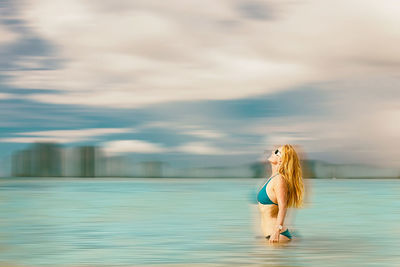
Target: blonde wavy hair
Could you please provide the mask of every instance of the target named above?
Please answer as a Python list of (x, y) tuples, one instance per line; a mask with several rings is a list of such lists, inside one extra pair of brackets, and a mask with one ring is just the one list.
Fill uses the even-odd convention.
[(304, 190), (304, 186), (302, 174), (302, 170), (299, 157), (296, 151), (293, 146), (289, 144), (282, 145), (281, 157), (282, 161), (278, 171), (286, 182), (288, 188), (287, 193), (287, 207), (294, 207), (298, 208), (303, 207)]

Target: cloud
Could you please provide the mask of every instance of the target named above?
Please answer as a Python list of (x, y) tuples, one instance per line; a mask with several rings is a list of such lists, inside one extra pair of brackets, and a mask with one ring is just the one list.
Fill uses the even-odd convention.
[(78, 142), (80, 141), (89, 140), (86, 138), (66, 137), (65, 137), (12, 137), (8, 138), (0, 138), (0, 142), (11, 143), (26, 143), (45, 142), (66, 143)]
[(0, 100), (5, 99), (9, 99), (16, 98), (17, 96), (13, 94), (5, 93), (0, 93)]
[(136, 131), (132, 128), (93, 128), (89, 129), (67, 130), (60, 130), (40, 131), (30, 132), (16, 133), (19, 135), (26, 135), (47, 136), (64, 136), (81, 137), (85, 137), (103, 135), (107, 134), (120, 133), (132, 132)]
[[(263, 151), (264, 147), (287, 142), (300, 144), (317, 159), (347, 162), (351, 161), (398, 165), (399, 153), (394, 147), (398, 146), (399, 74), (400, 59), (398, 31), (400, 6), (394, 1), (328, 0), (294, 1), (217, 1), (185, 2), (173, 0), (167, 2), (131, 1), (76, 1), (28, 0), (18, 6), (18, 19), (26, 25), (25, 32), (43, 41), (43, 49), (55, 48), (56, 53), (42, 53), (38, 56), (22, 53), (28, 42), (16, 51), (21, 53), (14, 65), (31, 70), (11, 70), (2, 72), (2, 82), (9, 86), (32, 89), (32, 94), (23, 94), (20, 98), (46, 103), (122, 108), (141, 108), (146, 119), (159, 121), (140, 124), (136, 129), (162, 128), (156, 134), (163, 135), (167, 131), (188, 136), (172, 137), (172, 142), (182, 144), (168, 149), (159, 143), (142, 151), (175, 152), (198, 155), (236, 155)], [(25, 142), (46, 138), (68, 142), (84, 139), (84, 135), (45, 135), (9, 137), (8, 141)], [(123, 143), (114, 143), (114, 152), (125, 151)], [(138, 147), (138, 143), (124, 143), (133, 150)], [(209, 139), (203, 142), (194, 142), (190, 137)], [(51, 59), (57, 62), (52, 69), (46, 65)], [(12, 94), (0, 94), (0, 99), (10, 99)], [(246, 99), (259, 99), (256, 105)], [(244, 99), (243, 103), (227, 100)], [(179, 105), (174, 101), (188, 101)], [(219, 139), (217, 147), (212, 139)], [(183, 108), (193, 104), (194, 108)], [(267, 98), (278, 101), (268, 102)]]
[(192, 136), (201, 138), (210, 139), (215, 139), (228, 138), (228, 135), (220, 130), (216, 130), (204, 129), (207, 125), (194, 124), (177, 121), (154, 121), (152, 122), (146, 122), (136, 127), (136, 128), (141, 130), (151, 128), (161, 128), (169, 130), (173, 129), (176, 133), (176, 134)]
[(226, 134), (223, 133), (219, 131), (213, 130), (191, 130), (193, 131), (188, 131), (180, 132), (180, 134), (183, 134), (195, 136), (203, 138), (207, 138), (216, 139), (226, 137)]
[(97, 136), (114, 134), (121, 133), (128, 133), (136, 131), (131, 128), (92, 128), (90, 129), (66, 130), (53, 130), (45, 131), (25, 132), (15, 133), (18, 135), (29, 136), (27, 137), (16, 137), (0, 138), (0, 142), (22, 143), (45, 142), (71, 143), (76, 142), (92, 140)]
[(182, 130), (191, 129), (198, 129), (202, 127), (199, 125), (185, 123), (177, 121), (152, 121), (150, 122), (145, 122), (138, 126), (137, 125), (137, 129), (157, 128), (178, 129), (184, 129)]
[[(365, 163), (388, 167), (397, 167), (400, 162), (400, 151), (395, 148), (400, 147), (399, 135), (400, 131), (400, 107), (399, 103), (400, 93), (399, 88), (400, 80), (390, 75), (385, 75), (379, 78), (373, 77), (368, 78), (357, 77), (345, 82), (338, 81), (320, 86), (320, 89), (325, 91), (325, 97), (318, 100), (322, 110), (313, 114), (293, 114), (282, 117), (263, 117), (249, 121), (244, 120), (241, 127), (237, 130), (237, 134), (248, 134), (262, 137), (258, 143), (261, 147), (268, 149), (274, 146), (288, 143), (300, 145), (312, 159), (324, 160), (337, 163)], [(309, 105), (315, 105), (311, 101)], [(286, 109), (286, 105), (281, 108)]]
[(145, 153), (147, 154), (168, 152), (168, 148), (163, 147), (161, 144), (153, 143), (141, 140), (116, 140), (102, 143), (103, 148), (104, 152), (108, 155), (114, 155), (128, 153)]
[(247, 1), (239, 1), (238, 7), (237, 7), (240, 12), (243, 16), (248, 18), (261, 20), (274, 19), (275, 17), (276, 10), (274, 5), (267, 2), (259, 1), (251, 1), (245, 0)]
[(216, 147), (203, 142), (191, 142), (184, 144), (174, 149), (177, 151), (185, 153), (203, 155), (222, 155), (226, 154), (226, 152)]
[[(13, 64), (19, 69), (26, 70), (36, 69), (40, 69), (46, 66), (46, 61), (48, 61), (48, 57), (47, 56), (43, 56), (33, 55), (31, 56), (25, 55), (18, 57), (14, 60)], [(34, 53), (34, 52), (35, 51), (31, 52)]]
[(1, 45), (9, 44), (14, 42), (19, 39), (19, 34), (9, 29), (3, 25), (0, 24), (0, 45)]
[[(393, 1), (304, 1), (295, 4), (291, 1), (269, 2), (268, 7), (255, 14), (255, 7), (261, 3), (240, 1), (234, 4), (230, 1), (209, 1), (200, 5), (192, 2), (184, 5), (179, 1), (150, 3), (146, 1), (117, 2), (112, 5), (98, 2), (34, 0), (21, 5), (20, 13), (30, 29), (56, 46), (60, 57), (65, 63), (62, 67), (51, 70), (36, 70), (8, 73), (8, 84), (16, 87), (54, 89), (61, 90), (62, 94), (49, 94), (41, 93), (26, 95), (28, 99), (48, 103), (135, 108), (163, 102), (177, 101), (221, 99), (234, 99), (272, 93), (302, 84), (335, 80), (345, 80), (351, 75), (378, 75), (384, 73), (396, 73), (400, 62), (400, 41), (396, 38), (400, 7)], [(276, 15), (273, 20), (253, 19), (265, 15), (269, 10)], [(237, 21), (230, 26), (221, 26), (220, 21)]]
[(140, 130), (151, 128), (162, 128), (170, 130), (171, 129), (175, 130), (177, 134), (180, 134), (204, 138), (218, 139), (219, 138), (227, 137), (226, 134), (219, 130), (215, 130), (203, 129), (204, 125), (187, 123), (176, 121), (154, 121), (152, 122), (147, 122), (142, 124), (136, 127), (136, 129), (142, 129)]
[(176, 147), (171, 150), (183, 153), (199, 155), (225, 155), (225, 156), (229, 155), (250, 154), (254, 154), (257, 152), (254, 150), (250, 150), (246, 149), (242, 150), (224, 149), (220, 148), (217, 146), (213, 144), (207, 142), (203, 142), (196, 141), (192, 142), (189, 142)]
[(197, 155), (228, 155), (249, 154), (253, 154), (256, 152), (253, 150), (233, 150), (231, 149), (227, 150), (217, 147), (217, 146), (207, 142), (199, 142), (197, 141), (184, 143), (184, 144), (173, 147), (167, 147), (160, 143), (154, 143), (142, 140), (115, 140), (102, 143), (103, 149), (107, 155), (113, 155), (129, 153), (143, 153), (147, 154), (162, 153), (179, 153)]

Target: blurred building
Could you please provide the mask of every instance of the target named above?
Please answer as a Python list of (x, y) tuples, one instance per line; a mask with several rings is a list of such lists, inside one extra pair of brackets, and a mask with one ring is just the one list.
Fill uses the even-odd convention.
[(15, 152), (12, 156), (12, 173), (11, 171), (12, 176), (42, 177), (58, 177), (62, 176), (62, 151), (60, 145), (53, 143), (34, 143), (30, 148), (20, 151)]
[(81, 177), (95, 177), (96, 173), (95, 172), (95, 168), (96, 164), (95, 157), (97, 151), (96, 147), (90, 146), (82, 146), (78, 148), (78, 152), (80, 157), (79, 168)]
[(361, 164), (333, 164), (322, 161), (313, 160), (308, 162), (308, 165), (311, 170), (311, 174), (310, 178), (400, 178), (400, 173), (398, 169), (373, 166)]
[(164, 163), (161, 161), (145, 161), (140, 163), (141, 168), (141, 172), (140, 176), (145, 177), (163, 177), (163, 167)]
[[(257, 178), (266, 177), (271, 171), (271, 165), (259, 162), (240, 165), (230, 166), (226, 166), (178, 168), (173, 168), (169, 163), (158, 160), (150, 160), (139, 162), (135, 162), (130, 158), (124, 155), (107, 156), (101, 147), (95, 146), (62, 147), (57, 143), (34, 143), (26, 149), (21, 150), (11, 154), (11, 176), (19, 177), (23, 176), (28, 177), (58, 177), (62, 176), (69, 177), (137, 177), (148, 178), (152, 177), (223, 178)], [(302, 160), (301, 164), (304, 178), (400, 178), (400, 172), (398, 169), (356, 164), (333, 164), (318, 160)], [(0, 163), (3, 165), (9, 161), (3, 159)], [(3, 170), (2, 175), (10, 173), (10, 172)]]
[(105, 171), (103, 175), (98, 174), (100, 175), (98, 176), (115, 177), (125, 177), (134, 176), (132, 172), (131, 172), (129, 159), (126, 158), (122, 156), (113, 156), (111, 157), (106, 157), (104, 161), (104, 165)]
[(63, 148), (63, 163), (64, 168), (63, 175), (69, 177), (91, 177), (106, 176), (106, 159), (102, 152), (101, 148), (97, 146), (77, 146), (79, 147), (67, 148)]

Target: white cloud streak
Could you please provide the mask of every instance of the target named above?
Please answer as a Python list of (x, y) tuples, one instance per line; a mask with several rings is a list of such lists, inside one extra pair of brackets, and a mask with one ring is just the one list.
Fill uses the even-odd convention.
[(254, 154), (257, 153), (253, 150), (235, 150), (229, 149), (229, 150), (220, 148), (217, 146), (208, 142), (201, 142), (197, 141), (184, 143), (184, 144), (173, 147), (167, 147), (162, 144), (158, 143), (154, 143), (142, 140), (114, 140), (116, 141), (103, 142), (102, 145), (104, 150), (107, 155), (114, 155), (132, 153), (142, 153), (146, 154), (161, 153), (179, 153), (195, 155), (213, 155), (222, 156), (246, 154)]
[(189, 142), (176, 147), (170, 150), (183, 153), (199, 155), (226, 155), (224, 156), (232, 155), (249, 154), (253, 154), (253, 155), (258, 152), (254, 150), (241, 150), (227, 149), (223, 149), (215, 145), (208, 142), (195, 141), (193, 142)]
[(127, 153), (143, 153), (147, 154), (158, 153), (163, 153), (169, 151), (163, 145), (146, 141), (140, 140), (116, 140), (102, 143), (103, 151), (108, 155), (115, 155)]
[(15, 97), (15, 95), (6, 93), (0, 93), (0, 100), (5, 99), (10, 99)]
[(180, 132), (180, 134), (184, 134), (198, 137), (202, 138), (213, 139), (218, 139), (223, 138), (227, 136), (226, 134), (219, 131), (213, 130), (191, 130), (193, 131), (188, 131)]
[(70, 143), (84, 141), (95, 140), (99, 136), (114, 134), (123, 133), (128, 133), (135, 132), (135, 129), (129, 128), (93, 128), (89, 129), (65, 130), (34, 131), (36, 132), (24, 132), (16, 133), (16, 135), (22, 135), (28, 137), (16, 137), (0, 138), (0, 142), (23, 143), (47, 142)]
[(235, 99), (275, 92), (306, 83), (345, 79), (352, 75), (375, 75), (385, 73), (395, 73), (400, 60), (398, 31), (400, 6), (394, 1), (323, 1), (319, 0), (298, 2), (294, 5), (292, 1), (269, 2), (273, 10), (280, 10), (275, 20), (262, 20), (243, 15), (236, 5), (245, 2), (219, 1), (204, 2), (200, 5), (193, 2), (184, 4), (180, 1), (158, 2), (140, 1), (130, 2), (122, 1), (109, 4), (96, 1), (76, 1), (33, 0), (25, 2), (21, 7), (22, 17), (34, 31), (57, 46), (60, 52), (59, 57), (67, 61), (61, 69), (17, 72), (9, 72), (8, 84), (16, 87), (54, 89), (62, 90), (63, 94), (29, 94), (26, 98), (40, 102), (133, 108), (175, 100)]
[(12, 43), (19, 39), (19, 34), (15, 32), (0, 24), (0, 44), (2, 45)]

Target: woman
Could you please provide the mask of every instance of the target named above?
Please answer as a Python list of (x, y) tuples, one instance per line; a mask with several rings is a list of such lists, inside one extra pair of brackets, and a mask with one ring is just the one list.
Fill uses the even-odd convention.
[(298, 155), (293, 147), (289, 144), (285, 144), (272, 152), (268, 160), (271, 164), (272, 174), (257, 195), (258, 206), (261, 216), (261, 226), (264, 236), (269, 239), (269, 243), (282, 242), (288, 242), (293, 238), (289, 230), (284, 224), (287, 208), (294, 207), (303, 207), (304, 183), (303, 185), (302, 171)]

